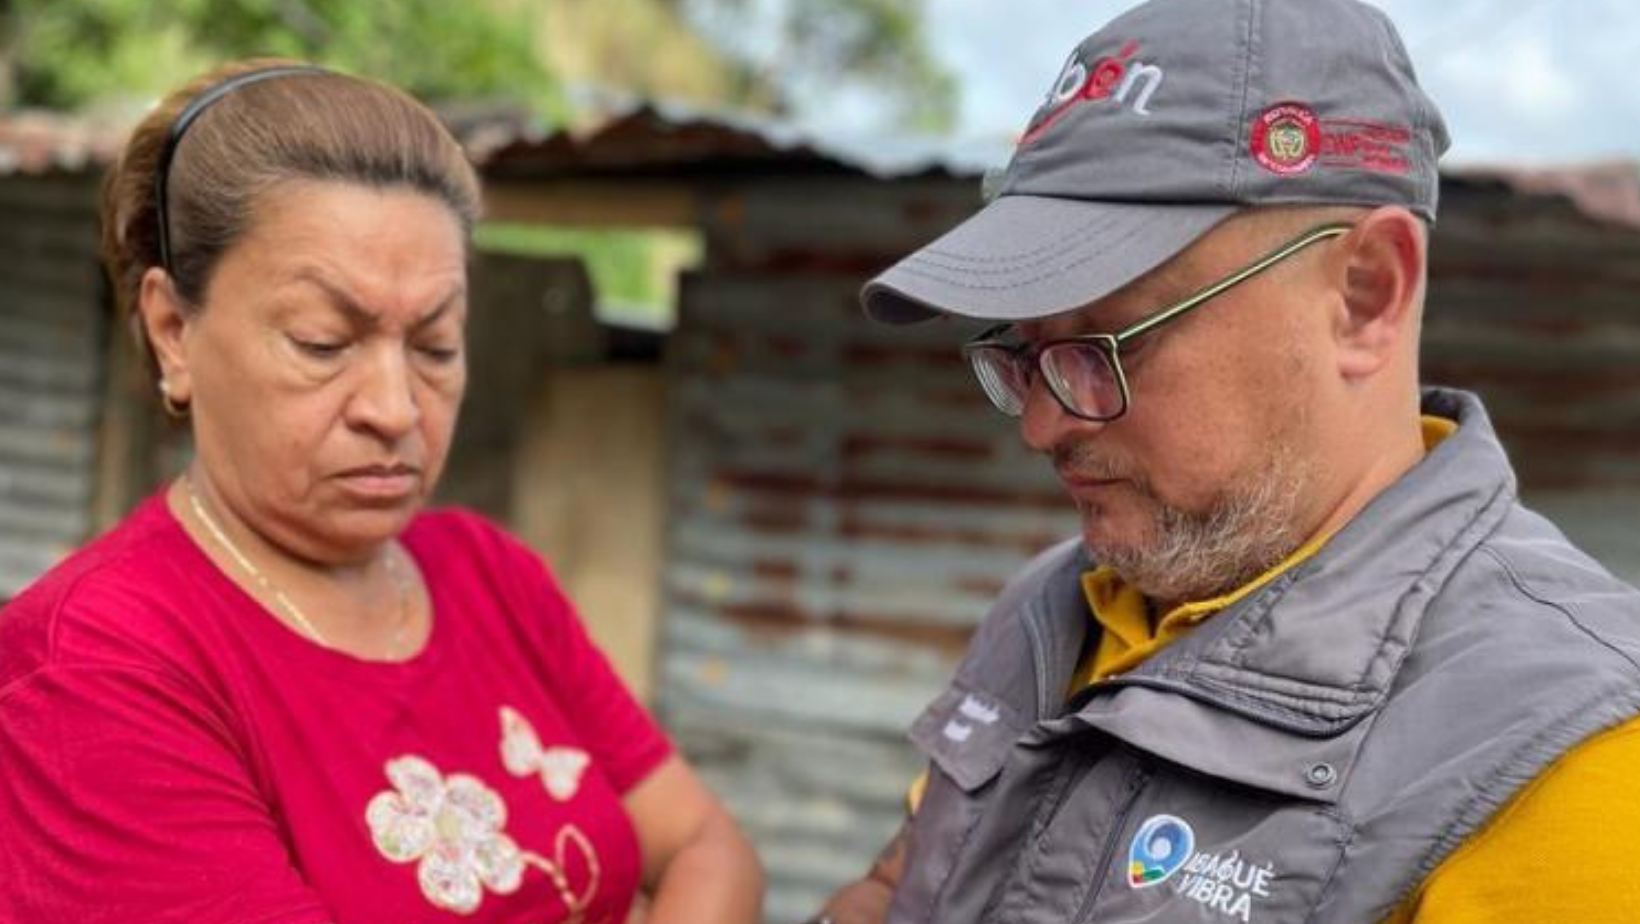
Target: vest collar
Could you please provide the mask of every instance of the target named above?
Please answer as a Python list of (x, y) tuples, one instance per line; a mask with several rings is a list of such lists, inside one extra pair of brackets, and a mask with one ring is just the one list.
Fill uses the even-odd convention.
[(1066, 606), (1088, 561), (1084, 555), (1058, 554), (1038, 593), (1024, 603), (1024, 628), (1034, 654), (1038, 716), (1051, 726), (1094, 725), (1144, 748), (1204, 769), (1226, 760), (1258, 785), (1316, 796), (1315, 788), (1292, 772), (1289, 755), (1275, 755), (1283, 764), (1266, 775), (1248, 767), (1245, 746), (1219, 759), (1212, 755), (1217, 743), (1179, 730), (1205, 720), (1199, 709), (1255, 739), (1271, 736), (1308, 742), (1302, 760), (1347, 764), (1357, 736), (1339, 737), (1381, 708), (1418, 632), (1424, 614), (1454, 568), (1499, 525), (1515, 498), (1515, 478), (1478, 397), (1459, 390), (1427, 389), (1422, 411), (1458, 421), (1458, 430), (1376, 498), (1314, 555), (1213, 617), (1130, 672), (1095, 683), (1071, 702), (1076, 715), (1064, 717), (1063, 693), (1079, 649), (1060, 647), (1082, 637), (1086, 606)]

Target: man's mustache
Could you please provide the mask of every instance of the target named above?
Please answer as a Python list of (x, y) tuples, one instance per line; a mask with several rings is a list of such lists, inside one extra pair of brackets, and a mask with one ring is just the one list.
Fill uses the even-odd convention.
[(1117, 480), (1130, 481), (1142, 488), (1148, 485), (1142, 471), (1136, 466), (1105, 456), (1102, 451), (1086, 442), (1065, 442), (1053, 447), (1050, 454), (1054, 467), (1062, 477), (1071, 476), (1087, 480)]

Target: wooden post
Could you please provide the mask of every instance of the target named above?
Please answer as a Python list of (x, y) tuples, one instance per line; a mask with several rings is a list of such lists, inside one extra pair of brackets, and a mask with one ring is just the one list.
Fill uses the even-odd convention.
[(534, 397), (516, 472), (513, 494), (517, 528), (524, 539), (544, 555), (582, 615), (583, 621), (634, 693), (647, 703), (653, 689), (657, 615), (662, 575), (661, 549), (665, 522), (664, 459), (665, 402), (662, 369), (655, 365), (568, 366), (556, 370)]

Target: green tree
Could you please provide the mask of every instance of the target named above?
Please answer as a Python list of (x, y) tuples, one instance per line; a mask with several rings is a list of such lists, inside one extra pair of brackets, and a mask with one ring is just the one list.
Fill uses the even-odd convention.
[[(926, 131), (947, 131), (955, 121), (959, 89), (956, 78), (933, 56), (928, 41), (924, 0), (659, 0), (681, 8), (712, 35), (741, 68), (743, 95), (754, 98), (761, 88), (773, 86), (784, 106), (800, 116), (810, 107), (829, 105), (837, 88), (867, 89), (889, 112), (898, 126)], [(761, 28), (747, 28), (748, 23), (761, 23)]]
[(923, 0), (0, 0), (0, 107), (22, 105), (75, 110), (91, 105), (137, 110), (172, 86), (224, 59), (257, 54), (290, 55), (391, 81), (428, 100), (503, 100), (524, 104), (552, 120), (566, 115), (561, 85), (569, 82), (799, 117), (834, 102), (834, 89), (866, 90), (901, 126), (936, 130), (948, 127), (955, 113), (956, 83), (928, 51)]
[(504, 11), (493, 3), (452, 0), (9, 0), (0, 10), (7, 37), (0, 40), (0, 66), (9, 71), (13, 104), (72, 109), (110, 100), (144, 101), (222, 59), (265, 54), (296, 57), (387, 80), (429, 100), (503, 98), (531, 104), (544, 113), (557, 113), (561, 104), (555, 83), (536, 57), (528, 7), (516, 4)]

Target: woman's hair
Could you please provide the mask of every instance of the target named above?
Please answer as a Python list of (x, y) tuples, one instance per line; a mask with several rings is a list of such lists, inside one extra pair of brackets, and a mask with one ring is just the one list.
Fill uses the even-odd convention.
[[(130, 318), (145, 353), (153, 360), (136, 307), (143, 273), (153, 265), (168, 268), (179, 296), (190, 305), (198, 305), (223, 254), (246, 233), (261, 196), (281, 183), (297, 180), (342, 182), (377, 188), (408, 188), (444, 201), (469, 233), (479, 213), (479, 181), (459, 145), (428, 108), (392, 86), (330, 71), (299, 69), (236, 86), (198, 112), (172, 149), (167, 177), (157, 178), (175, 122), (191, 103), (237, 76), (274, 67), (303, 68), (300, 62), (266, 58), (231, 62), (199, 77), (166, 96), (137, 126), (103, 183), (101, 253), (120, 311)], [(160, 215), (166, 215), (169, 262), (161, 256)], [(155, 188), (166, 189), (166, 209), (160, 210)]]

